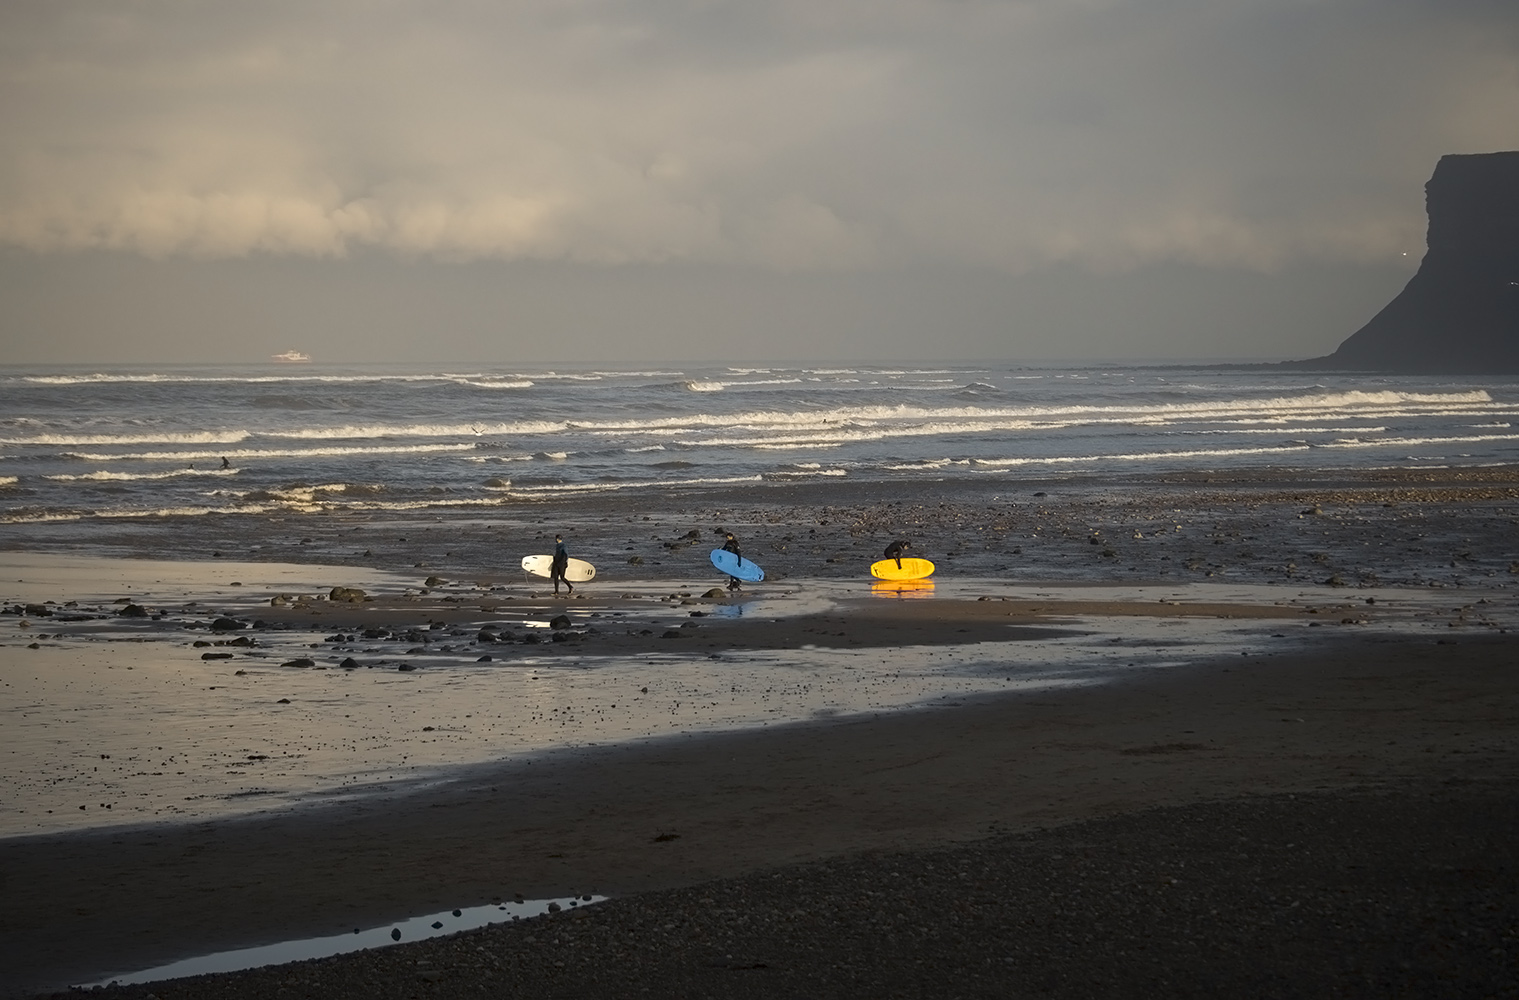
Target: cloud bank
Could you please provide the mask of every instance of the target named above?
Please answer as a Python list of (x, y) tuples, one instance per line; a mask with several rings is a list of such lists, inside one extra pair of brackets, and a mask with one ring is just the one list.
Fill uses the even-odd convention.
[(1057, 262), (1110, 271), (1167, 261), (1265, 270), (1310, 260), (1375, 261), (1422, 249), (1421, 185), (1441, 153), (1511, 148), (1519, 131), (1519, 20), (1506, 3), (1381, 0), (792, 0), (761, 4), (707, 0), (535, 0), (497, 5), (464, 0), (354, 0), (212, 4), (180, 0), (19, 0), (0, 9), (0, 245), (41, 253), (109, 249), (157, 257), (342, 256), (370, 248), (434, 259), (733, 264), (789, 271), (869, 270), (930, 265), (1020, 272)]

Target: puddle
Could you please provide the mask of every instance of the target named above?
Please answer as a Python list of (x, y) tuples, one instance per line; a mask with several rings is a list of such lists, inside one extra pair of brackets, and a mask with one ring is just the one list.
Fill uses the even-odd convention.
[(576, 897), (508, 902), (458, 909), (415, 917), (365, 930), (357, 929), (347, 934), (294, 940), (250, 948), (226, 951), (196, 957), (76, 987), (88, 989), (97, 986), (142, 984), (199, 975), (229, 972), (313, 959), (442, 936), (489, 925), (540, 916), (554, 909), (565, 910), (602, 901), (608, 897), (587, 895)]

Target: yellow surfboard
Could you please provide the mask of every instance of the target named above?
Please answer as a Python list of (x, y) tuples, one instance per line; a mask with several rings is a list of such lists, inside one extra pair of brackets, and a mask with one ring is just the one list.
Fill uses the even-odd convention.
[(926, 559), (914, 557), (904, 557), (899, 568), (896, 559), (883, 559), (872, 564), (870, 568), (871, 574), (880, 580), (916, 580), (925, 578), (933, 574), (935, 570), (934, 564)]

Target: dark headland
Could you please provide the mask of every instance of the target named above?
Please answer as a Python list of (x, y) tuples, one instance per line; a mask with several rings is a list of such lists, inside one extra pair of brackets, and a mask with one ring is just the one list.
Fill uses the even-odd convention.
[(1427, 374), (1519, 374), (1519, 151), (1442, 156), (1426, 186), (1427, 251), (1416, 274), (1391, 302), (1329, 356), (1285, 363), (1287, 368), (1388, 371)]

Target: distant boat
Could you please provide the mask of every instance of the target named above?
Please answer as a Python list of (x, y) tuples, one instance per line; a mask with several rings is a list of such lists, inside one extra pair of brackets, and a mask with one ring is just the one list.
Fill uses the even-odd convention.
[(310, 355), (293, 350), (284, 353), (272, 355), (272, 360), (281, 363), (309, 363), (311, 359)]

